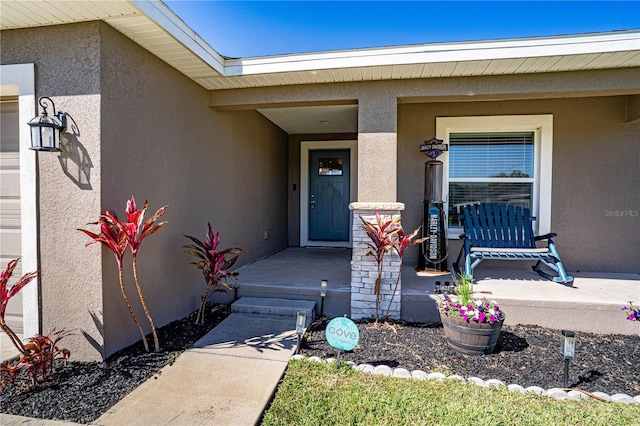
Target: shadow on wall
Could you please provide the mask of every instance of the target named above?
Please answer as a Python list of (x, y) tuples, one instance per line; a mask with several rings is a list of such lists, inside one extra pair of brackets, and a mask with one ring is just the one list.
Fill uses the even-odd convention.
[[(98, 353), (102, 354), (104, 353), (103, 349), (103, 345), (88, 333), (84, 330), (81, 329), (80, 332), (91, 345), (95, 349), (96, 349)], [(97, 314), (93, 312), (89, 311), (89, 315), (90, 314), (98, 332), (102, 336), (104, 341), (104, 329), (103, 324), (101, 320), (102, 316), (103, 315), (101, 311)]]
[(91, 190), (91, 169), (93, 165), (86, 149), (83, 144), (79, 141), (80, 132), (72, 116), (67, 113), (67, 119), (71, 122), (63, 136), (60, 144), (61, 152), (58, 158), (63, 171), (80, 189), (87, 190)]

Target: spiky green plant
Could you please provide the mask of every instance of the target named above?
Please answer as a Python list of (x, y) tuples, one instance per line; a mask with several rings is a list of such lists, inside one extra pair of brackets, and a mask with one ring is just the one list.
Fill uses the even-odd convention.
[(454, 282), (456, 291), (460, 299), (461, 304), (464, 306), (469, 305), (473, 298), (473, 287), (474, 281), (473, 276), (463, 273), (459, 275), (453, 272), (452, 277)]

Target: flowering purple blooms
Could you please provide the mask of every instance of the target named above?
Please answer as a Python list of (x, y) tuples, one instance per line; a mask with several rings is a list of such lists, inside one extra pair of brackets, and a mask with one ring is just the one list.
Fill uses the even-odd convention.
[(436, 302), (437, 305), (440, 311), (447, 315), (461, 317), (467, 322), (472, 321), (480, 323), (488, 323), (492, 324), (502, 319), (502, 314), (500, 309), (495, 301), (488, 302), (486, 298), (480, 299), (475, 299), (469, 304), (464, 306), (457, 300), (452, 300), (449, 296), (445, 296), (443, 302)]
[(640, 307), (634, 307), (633, 305), (633, 301), (629, 301), (629, 306), (623, 306), (621, 310), (624, 311), (629, 311), (624, 313), (627, 315), (627, 320), (632, 321), (640, 321)]

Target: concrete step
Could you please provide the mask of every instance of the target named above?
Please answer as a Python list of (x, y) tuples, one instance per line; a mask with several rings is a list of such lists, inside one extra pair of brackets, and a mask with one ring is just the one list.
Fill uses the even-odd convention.
[(314, 319), (316, 302), (314, 301), (277, 298), (253, 297), (242, 297), (231, 305), (231, 313), (237, 313), (266, 315), (280, 317), (290, 317), (294, 328), (298, 311), (302, 311), (306, 312), (306, 326), (308, 327)]
[[(242, 283), (238, 286), (237, 293), (237, 298), (244, 298), (246, 297), (261, 298), (296, 299), (316, 302), (316, 315), (320, 315), (320, 308), (322, 304), (322, 300), (319, 286), (311, 288), (300, 286), (269, 284), (248, 284)], [(341, 317), (345, 315), (350, 316), (351, 291), (350, 286), (342, 285), (338, 285), (330, 282), (325, 296), (323, 315), (330, 317)], [(217, 292), (211, 296), (210, 300), (215, 303), (229, 303), (233, 302), (234, 294), (231, 290), (230, 292)]]

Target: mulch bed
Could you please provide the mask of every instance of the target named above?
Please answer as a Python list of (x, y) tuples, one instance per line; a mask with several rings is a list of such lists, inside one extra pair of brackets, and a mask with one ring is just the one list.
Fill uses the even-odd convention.
[[(162, 351), (146, 353), (141, 341), (116, 353), (103, 362), (69, 362), (65, 365), (58, 365), (57, 371), (36, 388), (30, 391), (25, 391), (8, 386), (0, 393), (0, 411), (4, 413), (44, 419), (66, 420), (81, 423), (88, 423), (94, 421), (139, 385), (156, 374), (165, 366), (173, 362), (180, 354), (226, 318), (230, 314), (227, 306), (212, 312), (216, 305), (208, 304), (204, 325), (194, 325), (196, 312), (180, 320), (175, 321), (157, 330)], [(149, 334), (147, 339), (153, 352), (153, 340)], [(64, 347), (64, 339), (59, 344)]]
[[(503, 326), (494, 353), (487, 355), (471, 356), (459, 354), (449, 347), (441, 323), (420, 324), (403, 322), (381, 323), (377, 325), (371, 320), (357, 320), (360, 336), (358, 345), (353, 351), (341, 353), (341, 359), (359, 364), (386, 365), (393, 368), (401, 367), (410, 371), (417, 370), (461, 375), (466, 378), (478, 377), (484, 380), (498, 379), (507, 384), (515, 383), (524, 387), (539, 386), (545, 389), (557, 387), (562, 388), (564, 379), (564, 359), (560, 354), (560, 348), (563, 338), (561, 331), (531, 325)], [(625, 393), (633, 397), (640, 394), (640, 337), (625, 335), (602, 335), (587, 333), (576, 333), (575, 358), (570, 362), (568, 386), (591, 392), (600, 391), (608, 394)], [(328, 320), (324, 319), (313, 324), (301, 352), (306, 356), (317, 356), (324, 359), (336, 357), (337, 350), (328, 346), (324, 330)]]
[[(448, 347), (441, 324), (416, 324), (401, 322), (375, 324), (369, 320), (356, 321), (360, 332), (360, 343), (353, 351), (342, 354), (342, 359), (360, 364), (384, 365), (428, 372), (437, 371), (484, 379), (497, 378), (508, 384), (516, 383), (522, 386), (562, 387), (564, 362), (558, 351), (562, 338), (560, 331), (533, 326), (503, 326), (494, 354), (475, 356), (460, 355)], [(0, 412), (44, 419), (54, 419), (85, 423), (94, 421), (140, 384), (153, 376), (229, 315), (228, 309), (207, 313), (205, 326), (194, 326), (195, 313), (181, 320), (175, 321), (158, 330), (162, 351), (155, 353), (146, 353), (141, 342), (122, 350), (103, 362), (86, 363), (70, 362), (61, 367), (35, 390), (27, 391), (6, 387), (0, 396)], [(609, 394), (624, 393), (634, 396), (640, 394), (640, 341), (638, 336), (611, 335), (607, 336), (576, 332), (576, 355), (570, 366), (570, 386), (588, 391), (601, 391)], [(327, 344), (324, 334), (327, 318), (313, 324), (301, 349), (306, 356), (335, 357), (337, 352)]]

